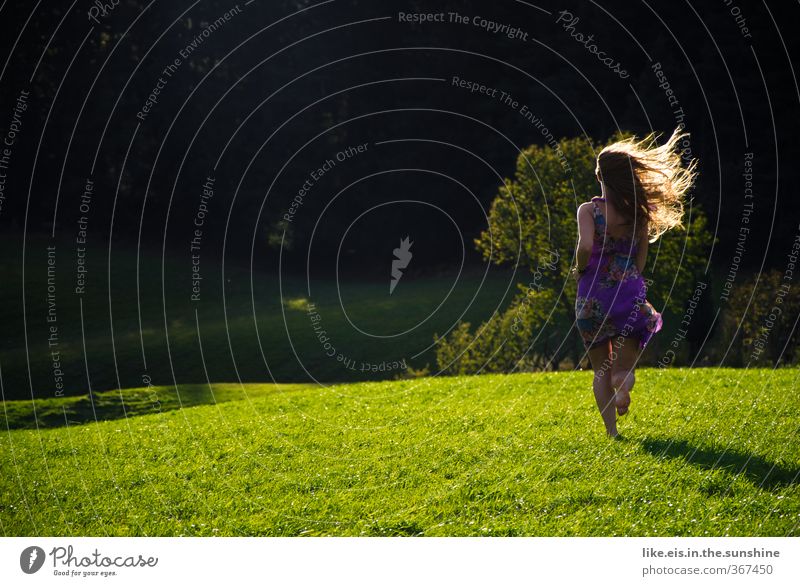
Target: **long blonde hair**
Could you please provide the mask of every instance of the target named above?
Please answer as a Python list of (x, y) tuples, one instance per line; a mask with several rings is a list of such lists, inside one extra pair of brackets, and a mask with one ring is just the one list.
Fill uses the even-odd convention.
[(596, 174), (606, 187), (606, 197), (613, 206), (624, 218), (633, 223), (637, 234), (646, 227), (650, 243), (654, 242), (669, 229), (682, 225), (685, 195), (693, 185), (696, 177), (697, 160), (693, 159), (684, 166), (678, 145), (689, 135), (677, 128), (663, 145), (656, 144), (657, 135), (653, 132), (640, 141), (633, 137), (616, 142), (602, 149), (597, 158)]

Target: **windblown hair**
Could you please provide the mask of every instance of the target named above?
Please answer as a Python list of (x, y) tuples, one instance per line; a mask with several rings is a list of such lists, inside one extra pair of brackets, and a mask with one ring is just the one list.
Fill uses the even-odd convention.
[(650, 242), (654, 242), (669, 229), (682, 225), (684, 209), (684, 197), (695, 181), (697, 160), (693, 158), (687, 165), (683, 165), (679, 148), (680, 141), (689, 135), (676, 129), (663, 145), (658, 146), (656, 142), (657, 136), (653, 132), (640, 141), (633, 137), (606, 146), (598, 155), (596, 173), (605, 186), (607, 200), (631, 224), (637, 236), (646, 228)]

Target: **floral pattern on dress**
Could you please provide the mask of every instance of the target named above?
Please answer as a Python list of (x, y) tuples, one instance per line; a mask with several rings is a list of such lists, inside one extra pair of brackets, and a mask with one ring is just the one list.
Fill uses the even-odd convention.
[(660, 330), (663, 324), (661, 315), (656, 311), (652, 304), (646, 301), (640, 305), (640, 310), (646, 317), (646, 328), (648, 332), (654, 333)]
[(612, 254), (617, 250), (623, 249), (630, 246), (630, 239), (622, 238), (618, 238), (613, 236), (607, 232), (605, 217), (599, 211), (595, 206), (594, 214), (595, 228), (594, 240), (598, 247), (603, 253)]
[(662, 317), (646, 299), (646, 283), (635, 262), (637, 247), (630, 237), (616, 238), (607, 233), (605, 217), (597, 204), (604, 198), (593, 198), (595, 231), (591, 255), (583, 274), (579, 279), (575, 305), (576, 325), (587, 349), (593, 346), (618, 336), (631, 337), (639, 340), (640, 348), (646, 346), (652, 336), (662, 328)]
[(578, 329), (585, 343), (590, 344), (595, 340), (599, 341), (615, 334), (616, 330), (612, 322), (606, 318), (602, 305), (598, 299), (592, 297), (588, 298), (578, 296), (576, 300), (576, 317)]
[(639, 278), (640, 274), (633, 257), (617, 253), (611, 253), (605, 266), (604, 277), (600, 279), (599, 285), (605, 288), (614, 287), (619, 283), (633, 280)]

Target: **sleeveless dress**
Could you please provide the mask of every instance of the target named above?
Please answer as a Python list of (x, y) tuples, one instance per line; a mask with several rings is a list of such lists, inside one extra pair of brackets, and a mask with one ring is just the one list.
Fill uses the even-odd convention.
[(616, 238), (606, 233), (606, 221), (598, 205), (605, 198), (593, 197), (594, 234), (592, 252), (585, 271), (579, 279), (575, 306), (577, 327), (587, 349), (604, 343), (619, 336), (635, 338), (639, 340), (639, 348), (644, 348), (654, 333), (662, 328), (662, 317), (646, 299), (647, 286), (635, 263), (638, 245), (630, 237)]

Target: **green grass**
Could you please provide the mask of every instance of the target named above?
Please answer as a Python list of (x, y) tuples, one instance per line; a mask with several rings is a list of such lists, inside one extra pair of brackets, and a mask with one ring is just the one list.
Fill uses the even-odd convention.
[(267, 385), (222, 383), (216, 383), (211, 385), (188, 384), (177, 387), (153, 386), (98, 392), (93, 394), (60, 398), (6, 401), (4, 405), (5, 412), (4, 427), (10, 429), (42, 429), (146, 415), (172, 410), (235, 400), (252, 399), (276, 392), (313, 388), (312, 384), (288, 383)]
[[(443, 334), (461, 318), (477, 324), (487, 319), (495, 309), (506, 307), (526, 276), (505, 268), (492, 267), (484, 281), (484, 270), (468, 269), (458, 279), (456, 270), (417, 278), (409, 273), (390, 297), (389, 292), (389, 265), (381, 280), (305, 280), (305, 275), (278, 275), (229, 260), (225, 268), (225, 304), (222, 295), (222, 273), (220, 261), (204, 257), (201, 303), (191, 302), (191, 265), (187, 255), (168, 253), (164, 260), (164, 283), (161, 287), (161, 250), (141, 251), (139, 295), (137, 299), (136, 250), (126, 244), (114, 249), (109, 273), (107, 250), (99, 244), (87, 252), (88, 284), (84, 296), (74, 295), (73, 242), (60, 242), (56, 291), (59, 347), (67, 396), (87, 393), (89, 381), (96, 391), (142, 386), (145, 374), (157, 385), (226, 381), (263, 382), (308, 382), (311, 376), (325, 383), (391, 379), (396, 374), (359, 369), (361, 364), (403, 361), (414, 368), (435, 367), (434, 333)], [(0, 349), (3, 392), (6, 399), (30, 398), (53, 398), (56, 393), (49, 336), (46, 247), (51, 240), (29, 237), (25, 281), (27, 298), (23, 322), (21, 261), (19, 240), (0, 235), (0, 262), (7, 287), (0, 288)], [(336, 351), (357, 363), (355, 371), (342, 362), (330, 357), (316, 336), (307, 309), (309, 302), (315, 304), (321, 323)], [(348, 320), (370, 334), (390, 337), (371, 337), (356, 330)]]
[[(606, 440), (592, 400), (589, 372), (504, 375), (369, 382), (328, 387), (251, 385), (213, 387), (226, 402), (153, 412), (153, 401), (134, 390), (128, 418), (39, 430), (17, 429), (4, 432), (0, 452), (0, 529), (6, 535), (613, 535), (799, 535), (800, 514), (798, 427), (800, 408), (796, 370), (640, 370), (630, 415), (619, 424), (626, 441)], [(22, 404), (6, 402), (10, 425), (26, 419)]]

